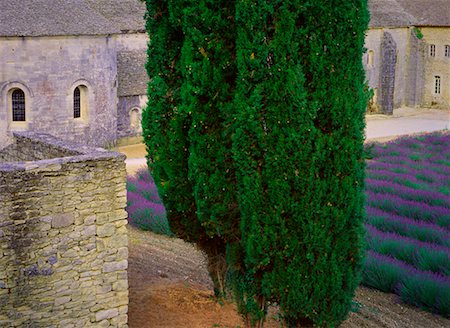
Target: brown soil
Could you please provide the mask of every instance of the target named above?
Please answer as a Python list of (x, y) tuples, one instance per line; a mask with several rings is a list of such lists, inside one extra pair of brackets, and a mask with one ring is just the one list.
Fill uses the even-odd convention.
[[(142, 231), (129, 227), (129, 278), (130, 290), (129, 323), (130, 328), (196, 328), (227, 327), (231, 328), (244, 327), (241, 319), (236, 313), (234, 305), (228, 303), (220, 305), (213, 301), (210, 280), (208, 276), (202, 254), (190, 245), (178, 239), (165, 237)], [(380, 327), (413, 328), (441, 328), (450, 327), (450, 321), (444, 318), (401, 303), (395, 295), (382, 293), (361, 286), (357, 291), (355, 299), (361, 306), (358, 312), (352, 312), (347, 320), (342, 324), (341, 328), (371, 328)], [(277, 318), (276, 309), (271, 309), (265, 327), (271, 328), (282, 327)]]

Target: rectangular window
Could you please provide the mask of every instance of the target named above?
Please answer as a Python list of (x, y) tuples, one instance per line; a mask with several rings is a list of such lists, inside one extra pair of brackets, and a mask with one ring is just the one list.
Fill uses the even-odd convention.
[(441, 92), (441, 77), (439, 76), (435, 76), (435, 94), (440, 94)]
[(444, 53), (445, 57), (450, 57), (450, 45), (445, 45), (445, 49)]
[(431, 57), (435, 57), (436, 48), (434, 44), (431, 44), (430, 47), (430, 55)]

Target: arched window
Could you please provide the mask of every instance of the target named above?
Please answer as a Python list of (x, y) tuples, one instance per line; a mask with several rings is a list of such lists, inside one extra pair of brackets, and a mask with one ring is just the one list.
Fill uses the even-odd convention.
[(25, 100), (25, 93), (20, 89), (16, 89), (11, 93), (12, 109), (12, 121), (15, 122), (22, 122), (26, 121)]
[(129, 114), (130, 116), (130, 126), (132, 130), (138, 133), (140, 133), (142, 132), (141, 121), (141, 110), (142, 109), (134, 107), (136, 108), (132, 108)]
[(79, 84), (73, 90), (72, 98), (72, 102), (73, 118), (79, 121), (85, 122), (88, 120), (89, 112), (88, 114), (89, 109), (88, 93), (88, 89), (85, 85)]
[(74, 89), (73, 98), (73, 112), (74, 118), (80, 118), (81, 116), (81, 96), (80, 89), (81, 88), (77, 87)]
[(373, 50), (369, 50), (368, 52), (367, 59), (367, 66), (369, 67), (373, 67), (374, 61), (374, 52)]

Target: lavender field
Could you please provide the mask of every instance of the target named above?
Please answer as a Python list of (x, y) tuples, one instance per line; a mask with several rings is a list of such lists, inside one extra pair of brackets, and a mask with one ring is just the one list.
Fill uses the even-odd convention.
[(444, 133), (405, 138), (383, 144), (375, 144), (371, 150), (373, 158), (367, 161), (366, 180), (366, 203), (367, 219), (365, 224), (368, 250), (363, 272), (363, 284), (383, 291), (396, 293), (406, 302), (449, 317), (450, 313), (450, 133)]
[(129, 218), (128, 219), (130, 224), (143, 230), (153, 231), (153, 232), (170, 236), (173, 235), (169, 226), (164, 206), (159, 196), (155, 183), (148, 170), (142, 169), (137, 172), (135, 176), (129, 176), (127, 179), (127, 210)]
[[(366, 193), (366, 239), (368, 249), (363, 271), (363, 284), (387, 292), (396, 293), (406, 302), (450, 318), (450, 132), (406, 138), (383, 144), (375, 144), (370, 147), (371, 158), (367, 160)], [(153, 179), (147, 171), (143, 170), (134, 177), (130, 177), (127, 184), (129, 221), (132, 225), (161, 234), (172, 235), (168, 224), (164, 207), (158, 195)]]

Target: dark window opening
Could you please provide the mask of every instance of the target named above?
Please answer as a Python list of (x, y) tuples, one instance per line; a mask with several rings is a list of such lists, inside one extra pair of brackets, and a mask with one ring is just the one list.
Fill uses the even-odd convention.
[(439, 76), (435, 76), (435, 94), (440, 94), (441, 92), (441, 77)]
[(431, 57), (435, 57), (436, 48), (434, 44), (431, 44), (430, 47), (430, 55)]
[(80, 118), (81, 116), (81, 101), (80, 88), (78, 87), (76, 87), (74, 91), (73, 98), (73, 102), (74, 118)]
[(12, 121), (26, 121), (25, 110), (25, 95), (23, 91), (19, 89), (17, 89), (12, 92)]

